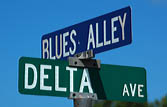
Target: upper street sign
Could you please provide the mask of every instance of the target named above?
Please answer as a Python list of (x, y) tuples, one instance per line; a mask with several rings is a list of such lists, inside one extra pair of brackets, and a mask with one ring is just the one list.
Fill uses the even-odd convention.
[(101, 16), (92, 19), (78, 24), (73, 25), (57, 31), (44, 35), (43, 35), (41, 43), (42, 47), (42, 58), (47, 59), (67, 59), (67, 57), (72, 56), (78, 53), (93, 49), (94, 54), (98, 53), (130, 44), (132, 41), (131, 20), (131, 7), (127, 7)]
[(138, 102), (143, 102), (147, 101), (147, 97), (146, 76), (146, 72), (144, 68), (134, 67), (111, 65), (102, 64), (100, 70), (96, 69), (79, 68), (71, 67), (68, 66), (68, 62), (63, 60), (54, 60), (42, 59), (22, 57), (19, 61), (19, 92), (23, 94), (44, 95), (50, 96), (69, 97), (70, 93), (70, 92), (91, 93), (96, 93), (98, 98), (98, 99), (113, 100), (125, 101)]

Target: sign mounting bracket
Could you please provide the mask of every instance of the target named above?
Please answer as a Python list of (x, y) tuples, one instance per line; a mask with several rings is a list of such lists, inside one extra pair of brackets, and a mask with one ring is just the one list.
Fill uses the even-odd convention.
[[(89, 50), (89, 51), (82, 52), (78, 54), (77, 53), (74, 57), (70, 57), (68, 58), (69, 64), (69, 66), (75, 67), (90, 68), (100, 69), (100, 60), (90, 59), (92, 58), (96, 57), (95, 56), (93, 52), (93, 50)], [(93, 105), (93, 100), (98, 100), (97, 94), (95, 93), (81, 93), (74, 92), (70, 93), (69, 99), (74, 99), (74, 107), (92, 107)]]
[(100, 60), (91, 59), (92, 57), (93, 59), (95, 55), (93, 54), (93, 50), (91, 50), (77, 54), (73, 57), (69, 57), (68, 59), (69, 63), (69, 66), (76, 67), (89, 68), (93, 68), (100, 69)]
[(95, 93), (81, 93), (75, 92), (71, 92), (69, 98), (70, 99), (90, 99), (97, 100), (97, 94)]

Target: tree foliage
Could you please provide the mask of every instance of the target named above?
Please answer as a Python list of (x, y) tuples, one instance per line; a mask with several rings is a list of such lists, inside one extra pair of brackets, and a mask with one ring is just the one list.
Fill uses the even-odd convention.
[(96, 101), (96, 104), (95, 102), (94, 107), (167, 107), (167, 96), (163, 96), (161, 100), (156, 100), (152, 102), (141, 103), (129, 102), (114, 101)]

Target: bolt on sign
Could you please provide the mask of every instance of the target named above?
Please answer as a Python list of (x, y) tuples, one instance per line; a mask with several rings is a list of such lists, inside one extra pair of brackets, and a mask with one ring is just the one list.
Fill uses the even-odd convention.
[(147, 101), (147, 97), (146, 76), (146, 72), (144, 68), (124, 66), (114, 65), (101, 64), (101, 69), (78, 68), (68, 66), (68, 62), (64, 60), (53, 60), (34, 58), (22, 57), (19, 61), (19, 92), (23, 94), (40, 95), (50, 96), (65, 97), (69, 97), (70, 93), (70, 92), (91, 93), (96, 93), (98, 98), (98, 99), (109, 100), (129, 101), (132, 102), (143, 102)]
[(66, 59), (70, 56), (72, 56), (78, 53), (90, 50), (93, 50), (94, 54), (100, 53), (105, 51), (123, 46), (130, 44), (132, 42), (131, 19), (131, 7), (127, 7), (122, 9), (100, 16), (81, 23), (70, 26), (60, 30), (43, 35), (42, 38), (41, 45), (42, 49), (42, 58), (45, 59)]

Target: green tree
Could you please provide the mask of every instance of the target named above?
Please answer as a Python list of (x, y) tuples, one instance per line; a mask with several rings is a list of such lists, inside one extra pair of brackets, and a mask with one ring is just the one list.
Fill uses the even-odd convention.
[(111, 107), (112, 103), (112, 101), (104, 101), (103, 106), (104, 107)]
[(161, 103), (162, 107), (167, 107), (167, 96), (166, 96), (161, 99)]
[(153, 102), (149, 103), (148, 102), (148, 107), (155, 107)]
[(156, 99), (154, 102), (154, 103), (156, 107), (160, 107), (160, 103), (159, 100)]
[(100, 102), (95, 104), (94, 107), (167, 107), (167, 95), (163, 97), (162, 98), (159, 102), (159, 100), (155, 100), (154, 102), (138, 103), (132, 102), (128, 102), (114, 101), (100, 101)]
[(146, 103), (142, 103), (128, 102), (116, 102), (115, 107), (148, 107), (148, 104)]

